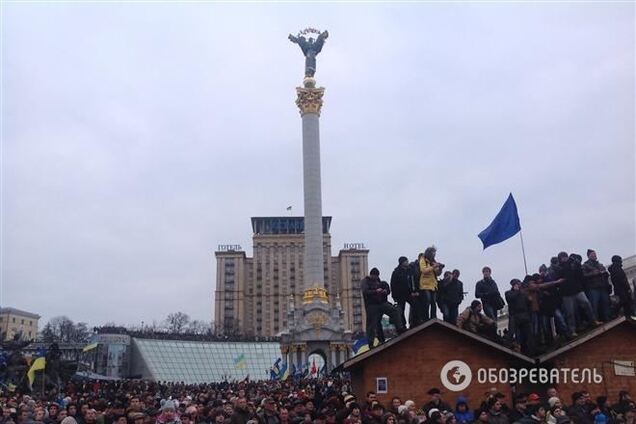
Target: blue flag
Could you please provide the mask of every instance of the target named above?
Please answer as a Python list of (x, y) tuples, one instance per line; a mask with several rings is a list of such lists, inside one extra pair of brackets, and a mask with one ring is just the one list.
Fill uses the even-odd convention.
[(511, 193), (499, 212), (490, 225), (478, 235), (482, 242), (485, 249), (490, 246), (504, 241), (518, 233), (521, 229), (516, 203)]

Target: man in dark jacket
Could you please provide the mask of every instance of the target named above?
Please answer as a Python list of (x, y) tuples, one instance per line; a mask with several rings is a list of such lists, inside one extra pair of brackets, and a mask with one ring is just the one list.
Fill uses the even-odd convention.
[(563, 308), (565, 312), (569, 335), (576, 338), (577, 323), (576, 318), (577, 309), (583, 310), (589, 322), (594, 323), (593, 315), (591, 305), (587, 297), (584, 292), (582, 267), (576, 257), (571, 257), (565, 252), (559, 252), (558, 257), (559, 264), (558, 271), (558, 280), (560, 284), (560, 290), (563, 301)]
[(281, 424), (281, 421), (276, 409), (276, 401), (272, 398), (265, 398), (262, 405), (263, 407), (263, 411), (257, 415), (258, 421), (259, 424)]
[(503, 308), (503, 305), (498, 304), (501, 300), (501, 296), (496, 283), (491, 276), (491, 268), (486, 266), (482, 269), (483, 279), (477, 282), (476, 285), (475, 297), (481, 300), (484, 312), (489, 318), (496, 320), (498, 310)]
[[(392, 296), (398, 306), (400, 317), (405, 328), (406, 326), (405, 307), (407, 303), (409, 304), (411, 309), (416, 308), (417, 302), (414, 301), (418, 294), (417, 289), (412, 270), (407, 258), (403, 256), (398, 259), (398, 265), (394, 270), (391, 277), (390, 286)], [(409, 323), (411, 328), (415, 325), (412, 319)]]
[(612, 263), (608, 268), (610, 275), (611, 282), (614, 288), (614, 293), (619, 297), (620, 305), (623, 309), (624, 315), (629, 317), (633, 315), (632, 292), (626, 275), (623, 269), (622, 259), (619, 255), (612, 256)]
[(518, 394), (514, 399), (513, 405), (513, 409), (508, 412), (509, 422), (513, 423), (519, 421), (528, 415), (527, 410), (526, 412), (527, 406), (527, 395), (523, 394)]
[(509, 332), (521, 346), (521, 351), (525, 354), (532, 355), (533, 347), (531, 332), (531, 305), (527, 293), (522, 288), (522, 282), (518, 279), (514, 279), (510, 281), (511, 289), (505, 293), (506, 300), (508, 304), (509, 324), (512, 323), (509, 327)]
[(370, 271), (370, 275), (364, 278), (361, 282), (361, 288), (364, 300), (366, 312), (366, 335), (370, 348), (373, 348), (378, 325), (381, 325), (380, 321), (383, 315), (389, 316), (390, 321), (396, 328), (398, 333), (404, 332), (405, 328), (401, 319), (400, 319), (398, 310), (386, 300), (390, 292), (390, 288), (388, 284), (380, 280), (379, 275), (379, 271), (376, 267)]
[(527, 424), (542, 424), (546, 422), (546, 413), (545, 406), (540, 404), (536, 404), (538, 405), (533, 405), (528, 407), (526, 411), (527, 415), (512, 423)]
[(432, 388), (426, 393), (430, 396), (430, 400), (425, 404), (421, 407), (424, 413), (428, 418), (430, 409), (437, 409), (441, 412), (446, 411), (453, 411), (449, 404), (443, 401), (442, 398), (440, 389), (436, 388)]
[(543, 281), (540, 286), (541, 290), (539, 300), (539, 312), (543, 327), (545, 337), (544, 341), (546, 345), (552, 345), (554, 341), (554, 336), (552, 330), (552, 320), (554, 320), (555, 327), (559, 335), (565, 337), (568, 333), (567, 327), (564, 316), (561, 312), (562, 302), (561, 292), (557, 284), (551, 284), (557, 280), (546, 266), (542, 265), (539, 270)]
[(236, 406), (232, 415), (230, 419), (230, 424), (245, 424), (252, 418), (247, 406), (247, 399), (243, 397), (238, 399)]
[(440, 285), (440, 297), (443, 304), (442, 308), (444, 320), (445, 321), (450, 323), (456, 325), (458, 316), (458, 308), (464, 298), (463, 287), (463, 283), (459, 280), (460, 272), (456, 268), (451, 274), (450, 280), (447, 282), (442, 281)]
[(587, 408), (585, 404), (586, 402), (585, 398), (581, 392), (574, 392), (572, 396), (573, 405), (568, 409), (567, 414), (571, 419), (574, 424), (593, 424), (594, 421), (592, 417), (589, 413)]
[(582, 264), (582, 269), (589, 295), (589, 299), (591, 304), (595, 320), (605, 322), (609, 321), (610, 309), (610, 303), (609, 296), (611, 288), (609, 284), (609, 274), (604, 266), (598, 261), (596, 252), (592, 249), (588, 249), (587, 254), (588, 260)]

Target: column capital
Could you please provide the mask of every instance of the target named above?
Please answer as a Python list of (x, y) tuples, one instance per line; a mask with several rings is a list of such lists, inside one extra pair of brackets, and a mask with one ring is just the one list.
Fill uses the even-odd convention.
[(296, 88), (297, 96), (296, 104), (299, 108), (301, 116), (305, 115), (307, 113), (313, 113), (320, 114), (323, 103), (324, 88), (315, 88), (315, 82), (308, 84), (306, 77), (305, 86)]

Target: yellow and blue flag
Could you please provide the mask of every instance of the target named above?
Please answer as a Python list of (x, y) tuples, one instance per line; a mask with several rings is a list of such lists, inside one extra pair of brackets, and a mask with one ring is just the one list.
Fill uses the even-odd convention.
[(281, 374), (280, 380), (284, 381), (289, 377), (290, 371), (287, 363), (284, 363), (281, 369)]
[(98, 343), (96, 342), (87, 345), (83, 347), (82, 352), (87, 352), (94, 349), (98, 347)]
[[(368, 340), (367, 338), (363, 336), (353, 342), (352, 348), (354, 356), (358, 354), (364, 353), (370, 349), (369, 346)], [(380, 344), (379, 339), (375, 338), (374, 341), (374, 346), (378, 346)]]
[(35, 359), (31, 365), (31, 366), (27, 373), (27, 377), (29, 382), (29, 384), (31, 387), (35, 379), (35, 372), (37, 371), (44, 370), (46, 365), (46, 362), (44, 357), (40, 357), (36, 359)]
[(239, 356), (234, 359), (235, 367), (235, 369), (245, 369), (246, 365), (245, 356), (242, 352)]

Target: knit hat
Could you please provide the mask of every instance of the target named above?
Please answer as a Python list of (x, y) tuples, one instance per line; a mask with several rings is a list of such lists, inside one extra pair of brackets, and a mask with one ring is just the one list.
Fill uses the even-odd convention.
[(548, 403), (550, 407), (551, 408), (555, 406), (557, 402), (560, 402), (560, 399), (557, 397), (552, 397), (548, 399)]
[(374, 267), (374, 268), (371, 269), (370, 274), (371, 275), (379, 276), (380, 274), (379, 270), (377, 270), (379, 269)]
[(400, 256), (402, 257), (399, 257), (398, 262), (400, 264), (402, 264), (404, 262), (408, 262), (408, 258), (404, 256)]
[(433, 409), (430, 409), (428, 413), (428, 417), (431, 418), (434, 413), (437, 412), (439, 415), (439, 409), (435, 408), (431, 408)]
[(167, 400), (162, 400), (161, 403), (161, 410), (162, 412), (169, 409), (176, 410), (175, 402), (173, 400), (169, 399)]
[(66, 416), (61, 422), (61, 424), (78, 424), (74, 417), (70, 416)]
[(355, 396), (352, 395), (352, 394), (348, 394), (344, 396), (344, 402), (345, 404), (352, 401), (355, 401)]

